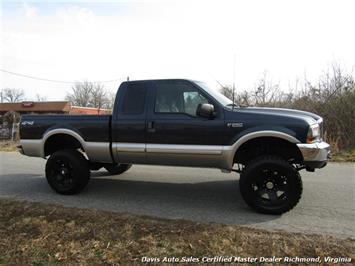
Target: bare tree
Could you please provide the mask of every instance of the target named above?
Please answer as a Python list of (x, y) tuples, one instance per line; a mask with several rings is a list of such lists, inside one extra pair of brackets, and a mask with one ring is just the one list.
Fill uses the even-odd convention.
[(282, 93), (279, 88), (279, 84), (273, 84), (272, 80), (269, 78), (266, 71), (264, 71), (263, 77), (260, 79), (256, 88), (252, 94), (254, 98), (254, 104), (260, 106), (274, 106), (274, 107), (278, 105), (278, 103), (282, 97)]
[(9, 111), (5, 113), (3, 117), (4, 119), (8, 124), (8, 125), (12, 126), (13, 123), (18, 123), (20, 119), (20, 114), (14, 111)]
[(16, 138), (15, 137), (14, 132), (15, 134), (14, 128), (15, 124), (19, 123), (20, 119), (20, 114), (14, 111), (7, 111), (3, 116), (3, 120), (6, 122), (9, 132), (11, 132), (12, 139)]
[(83, 82), (79, 82), (75, 84), (72, 88), (72, 92), (66, 94), (65, 99), (69, 101), (74, 105), (84, 107), (91, 107), (100, 109), (105, 108), (111, 108), (113, 104), (112, 105), (111, 99), (111, 95), (108, 93), (103, 84), (85, 81)]
[(86, 107), (94, 107), (91, 105), (92, 99), (91, 95), (94, 87), (94, 84), (91, 82), (85, 81), (83, 82), (77, 82), (72, 88), (72, 92), (67, 94), (65, 98), (67, 101), (72, 102), (70, 103), (77, 106)]
[(25, 95), (23, 90), (19, 89), (10, 88), (6, 88), (1, 91), (1, 101), (10, 103), (21, 102), (24, 98)]
[(244, 107), (252, 105), (251, 96), (249, 92), (245, 91), (238, 93), (235, 95), (235, 103), (239, 106)]
[(335, 150), (344, 148), (349, 149), (355, 147), (355, 140), (353, 137), (355, 133), (355, 80), (352, 73), (348, 73), (337, 64), (333, 63), (330, 68), (320, 77), (317, 83), (312, 83), (306, 80), (303, 89), (292, 102), (292, 108), (299, 109), (316, 113), (323, 117), (325, 121), (324, 128), (326, 134), (326, 140), (332, 144), (332, 149)]
[(116, 92), (112, 92), (112, 91), (108, 93), (108, 101), (109, 99), (107, 107), (109, 109), (113, 109), (114, 104), (116, 96)]
[(95, 84), (93, 88), (91, 93), (90, 104), (92, 106), (99, 109), (103, 108), (107, 108), (109, 105), (109, 97), (107, 92), (102, 84)]
[(233, 91), (232, 87), (228, 86), (221, 86), (221, 88), (220, 92), (225, 96), (231, 100), (233, 99)]
[[(307, 80), (306, 76), (303, 82), (297, 81), (293, 84), (289, 84), (288, 92), (282, 91), (278, 84), (274, 84), (265, 71), (260, 80), (256, 83), (257, 85), (254, 90), (249, 91), (235, 92), (235, 103), (240, 106), (266, 106), (292, 108), (316, 113), (324, 118), (324, 137), (331, 145), (333, 151), (344, 149), (355, 149), (355, 110), (355, 77), (353, 72), (349, 73), (338, 64), (333, 63), (323, 75), (319, 77), (317, 82)], [(221, 93), (232, 100), (232, 89), (228, 86), (222, 86)]]
[(35, 100), (38, 102), (40, 102), (47, 101), (47, 97), (45, 96), (41, 96), (40, 94), (36, 94)]

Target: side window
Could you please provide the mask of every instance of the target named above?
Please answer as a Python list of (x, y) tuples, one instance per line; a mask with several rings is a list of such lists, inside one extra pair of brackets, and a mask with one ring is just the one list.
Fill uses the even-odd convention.
[(187, 113), (194, 116), (196, 115), (197, 108), (199, 104), (206, 103), (208, 103), (208, 100), (202, 95), (197, 91), (187, 91), (183, 92), (185, 111), (185, 113)]
[(122, 113), (127, 114), (141, 114), (143, 113), (145, 104), (146, 88), (144, 84), (134, 83), (133, 83), (128, 85), (124, 98), (123, 102)]
[(156, 96), (155, 101), (155, 113), (183, 113), (188, 114), (192, 116), (196, 116), (196, 112), (197, 108), (200, 103), (207, 103), (208, 101), (205, 97), (198, 92), (198, 90), (189, 85), (185, 83), (177, 82), (169, 82), (165, 83), (161, 83), (157, 84)]

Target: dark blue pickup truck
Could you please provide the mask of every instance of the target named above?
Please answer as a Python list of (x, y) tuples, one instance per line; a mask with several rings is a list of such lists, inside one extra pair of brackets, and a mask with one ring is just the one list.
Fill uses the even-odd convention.
[(216, 90), (210, 88), (203, 82), (179, 79), (149, 80), (123, 82), (118, 90), (112, 116), (80, 116), (26, 115), (22, 116), (20, 126), (21, 144), (18, 149), (25, 155), (47, 158), (46, 177), (51, 187), (60, 194), (72, 194), (80, 192), (88, 183), (91, 170), (97, 170), (103, 167), (112, 174), (120, 174), (128, 170), (132, 164), (146, 164), (218, 168), (225, 172), (240, 172), (240, 191), (247, 204), (259, 212), (274, 214), (280, 214), (293, 208), (301, 198), (302, 190), (302, 183), (299, 173), (301, 169), (313, 171), (326, 165), (330, 150), (328, 144), (322, 141), (322, 118), (315, 114), (296, 110), (269, 108), (245, 108), (236, 106)]

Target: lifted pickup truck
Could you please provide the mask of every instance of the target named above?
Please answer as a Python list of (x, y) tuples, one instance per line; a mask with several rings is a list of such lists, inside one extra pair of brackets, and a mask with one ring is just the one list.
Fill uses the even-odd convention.
[(204, 83), (196, 81), (179, 79), (161, 80), (127, 81), (121, 84), (116, 97), (112, 115), (101, 116), (27, 115), (22, 116), (20, 127), (21, 144), (19, 149), (24, 155), (47, 158), (45, 173), (50, 186), (57, 192), (63, 194), (72, 194), (80, 192), (88, 183), (90, 176), (90, 170), (97, 170), (103, 167), (111, 174), (120, 174), (128, 170), (132, 164), (146, 164), (218, 168), (225, 172), (240, 172), (239, 186), (242, 196), (248, 205), (260, 212), (274, 214), (283, 213), (293, 208), (301, 198), (302, 190), (302, 183), (299, 172), (302, 168), (311, 171), (326, 166), (330, 146), (322, 140), (322, 118), (315, 114), (296, 110), (268, 108), (244, 108), (236, 106), (216, 90), (210, 88)]

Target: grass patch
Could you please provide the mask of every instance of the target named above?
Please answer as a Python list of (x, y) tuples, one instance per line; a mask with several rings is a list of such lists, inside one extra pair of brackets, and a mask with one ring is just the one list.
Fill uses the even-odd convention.
[(355, 162), (355, 150), (350, 150), (352, 151), (341, 151), (334, 153), (332, 153), (332, 157), (330, 161), (333, 162)]
[(283, 232), (272, 232), (238, 226), (233, 226), (211, 223), (201, 223), (182, 220), (174, 220), (160, 219), (151, 217), (63, 207), (49, 204), (22, 202), (4, 199), (0, 199), (0, 255), (0, 264), (6, 265), (125, 265), (140, 264), (142, 256), (155, 257), (173, 256), (177, 257), (190, 256), (197, 257), (210, 256), (239, 256), (244, 257), (275, 256), (323, 257), (327, 256), (336, 257), (351, 257), (354, 261), (354, 239), (338, 239), (333, 237), (317, 235), (307, 235)]
[(19, 145), (19, 142), (17, 141), (1, 140), (0, 143), (0, 151), (11, 152), (17, 151), (17, 150), (16, 146)]
[(10, 261), (10, 257), (6, 256), (0, 255), (0, 265), (5, 265)]

